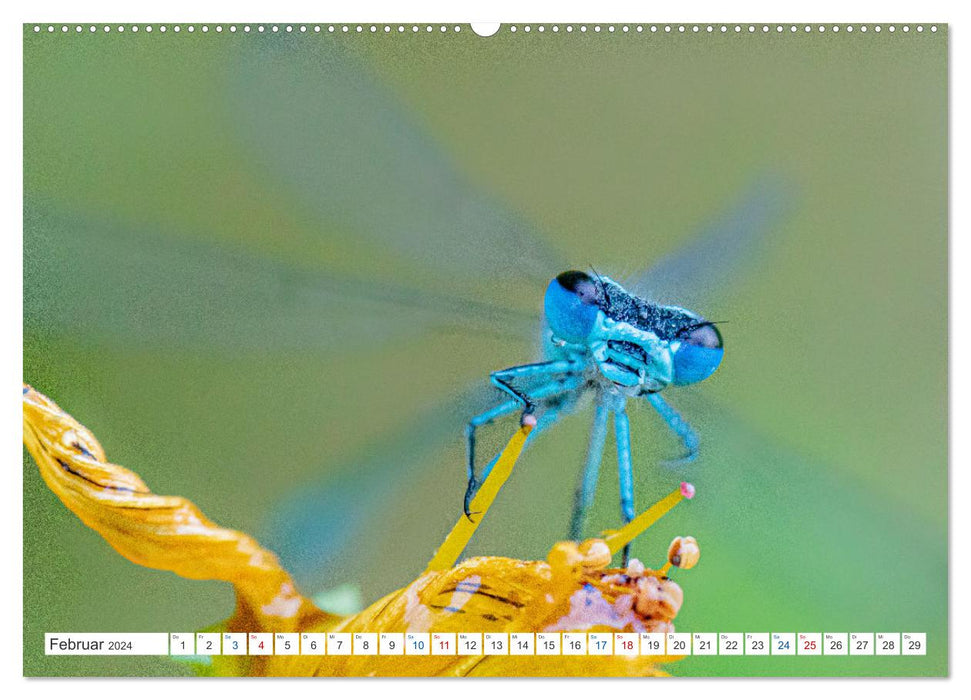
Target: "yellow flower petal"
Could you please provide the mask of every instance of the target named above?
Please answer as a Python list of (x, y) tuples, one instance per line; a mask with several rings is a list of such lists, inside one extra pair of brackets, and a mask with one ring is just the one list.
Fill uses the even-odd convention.
[(229, 581), (235, 586), (238, 604), (230, 629), (290, 631), (331, 618), (298, 593), (288, 573), (282, 568), (274, 554), (260, 547), (251, 536), (221, 527), (206, 518), (192, 502), (180, 497), (154, 495), (135, 473), (106, 461), (104, 450), (91, 433), (48, 398), (25, 385), (23, 399), (24, 440), (49, 488), (87, 525), (99, 533), (119, 553), (131, 561), (147, 567), (171, 571), (185, 578)]

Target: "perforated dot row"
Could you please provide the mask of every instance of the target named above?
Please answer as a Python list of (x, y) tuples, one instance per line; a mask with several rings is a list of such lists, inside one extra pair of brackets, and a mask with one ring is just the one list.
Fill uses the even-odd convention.
[(205, 25), (177, 25), (33, 25), (34, 33), (45, 32), (50, 33), (82, 33), (86, 31), (90, 33), (100, 32), (105, 33), (143, 32), (204, 33), (328, 33), (404, 33), (408, 31), (415, 33), (422, 32), (457, 33), (463, 31), (461, 25), (269, 25)]
[(581, 33), (593, 32), (622, 33), (749, 33), (795, 33), (830, 32), (834, 33), (859, 31), (865, 33), (869, 31), (880, 33), (885, 29), (893, 34), (899, 30), (905, 33), (913, 31), (921, 33), (927, 30), (935, 34), (938, 30), (937, 25), (807, 25), (754, 24), (742, 25), (698, 25), (694, 24), (662, 25), (603, 25), (569, 24), (565, 25), (509, 25), (506, 30), (513, 33), (520, 32), (528, 33), (534, 31), (542, 33), (547, 31), (571, 33), (577, 31)]
[[(520, 25), (512, 24), (502, 28), (511, 33), (549, 32), (612, 33), (771, 33), (836, 33), (871, 32), (909, 33), (938, 32), (937, 25), (799, 25), (627, 25), (585, 25)], [(69, 33), (124, 32), (201, 33), (333, 33), (435, 33), (462, 32), (461, 25), (302, 25), (182, 25), (33, 25), (33, 33)]]

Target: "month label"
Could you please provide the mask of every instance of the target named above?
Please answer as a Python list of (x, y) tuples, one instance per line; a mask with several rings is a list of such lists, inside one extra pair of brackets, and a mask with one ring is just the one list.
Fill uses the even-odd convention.
[(76, 655), (92, 656), (143, 655), (170, 655), (170, 633), (95, 633), (45, 632), (44, 637), (44, 653), (49, 656)]

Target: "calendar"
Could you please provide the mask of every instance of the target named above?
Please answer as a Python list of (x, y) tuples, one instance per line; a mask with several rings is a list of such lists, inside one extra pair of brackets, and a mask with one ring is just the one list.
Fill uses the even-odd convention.
[[(367, 633), (291, 634), (187, 633), (83, 634), (49, 633), (45, 635), (45, 653), (49, 655), (170, 655), (180, 657), (222, 655), (294, 655), (421, 656), (438, 655), (483, 656), (500, 655), (553, 656), (615, 655), (624, 656), (755, 655), (846, 656), (848, 639), (852, 641), (849, 653), (860, 655), (926, 655), (927, 633), (672, 633), (664, 635), (649, 633), (461, 633)], [(742, 645), (742, 638), (750, 640), (746, 650)]]
[(7, 234), (8, 332), (21, 339), (22, 433), (22, 498), (22, 566), (24, 677), (137, 677), (948, 677), (955, 663), (950, 519), (962, 500), (950, 491), (951, 373), (952, 288), (971, 278), (950, 259), (955, 186), (951, 80), (963, 77), (946, 12), (922, 3), (886, 22), (893, 8), (835, 12), (803, 3), (788, 21), (738, 1), (717, 6), (557, 2), (542, 10), (475, 3), (327, 3), (297, 11), (269, 4), (220, 13), (178, 1), (105, 10), (89, 0), (57, 12), (36, 2), (11, 5), (21, 18), (8, 35), (11, 113)]

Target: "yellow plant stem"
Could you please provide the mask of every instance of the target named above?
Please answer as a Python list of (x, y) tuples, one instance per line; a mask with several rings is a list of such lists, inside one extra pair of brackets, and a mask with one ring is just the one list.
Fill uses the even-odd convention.
[(611, 554), (616, 554), (639, 535), (645, 531), (661, 518), (685, 497), (680, 487), (642, 513), (622, 528), (605, 533), (604, 539), (607, 544)]
[(533, 427), (526, 423), (513, 435), (500, 455), (488, 476), (470, 503), (469, 510), (481, 517), (474, 521), (463, 514), (459, 519), (431, 560), (426, 568), (425, 573), (452, 568), (459, 558), (502, 487), (511, 474), (512, 470), (522, 451), (526, 440)]

